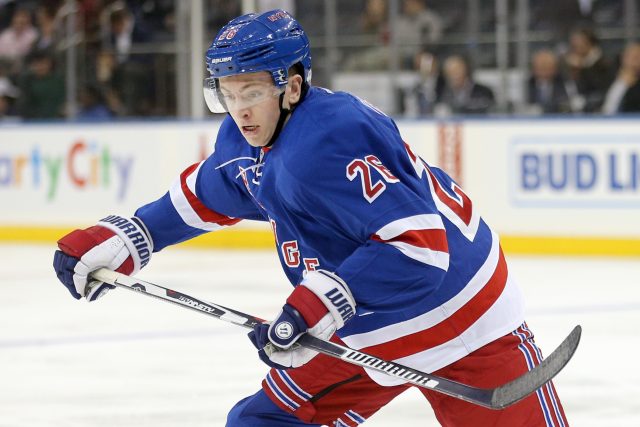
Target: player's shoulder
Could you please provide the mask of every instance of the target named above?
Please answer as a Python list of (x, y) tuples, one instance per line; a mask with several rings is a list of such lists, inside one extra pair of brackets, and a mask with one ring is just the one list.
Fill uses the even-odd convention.
[(346, 92), (333, 92), (320, 88), (314, 87), (307, 98), (294, 113), (287, 127), (291, 125), (292, 129), (286, 129), (288, 134), (286, 146), (287, 169), (298, 178), (302, 180), (309, 179), (313, 180), (341, 172), (332, 168), (342, 168), (354, 159), (382, 151), (389, 150), (391, 146), (396, 144), (400, 138), (397, 128), (390, 118), (364, 101)]
[(380, 123), (384, 123), (390, 120), (384, 113), (364, 100), (350, 93), (340, 91), (334, 92), (324, 88), (318, 87), (312, 87), (307, 97), (300, 107), (304, 112), (307, 121), (314, 121), (322, 125), (319, 130), (331, 131), (337, 128), (347, 128), (354, 125), (371, 126)]
[(398, 132), (393, 120), (376, 108), (365, 101), (347, 92), (333, 92), (323, 88), (312, 87), (307, 98), (293, 115), (299, 114), (294, 123), (296, 138), (305, 141), (305, 147), (311, 150), (321, 150), (331, 142), (338, 145), (332, 149), (340, 150), (347, 149), (355, 149), (381, 138), (393, 136)]

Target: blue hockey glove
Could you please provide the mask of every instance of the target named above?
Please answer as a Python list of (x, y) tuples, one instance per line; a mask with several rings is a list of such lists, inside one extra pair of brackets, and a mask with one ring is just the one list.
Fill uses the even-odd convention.
[(90, 277), (90, 273), (100, 268), (105, 267), (126, 274), (134, 274), (147, 264), (153, 249), (153, 245), (143, 224), (138, 218), (125, 218), (113, 215), (98, 222), (98, 225), (82, 230), (76, 230), (61, 238), (58, 242), (59, 249), (54, 256), (53, 266), (58, 278), (77, 300), (83, 297), (92, 302), (103, 295), (114, 286), (98, 282), (87, 288)]
[(287, 365), (286, 361), (281, 361), (285, 364), (277, 363), (280, 361), (272, 360), (271, 359), (275, 352), (281, 352), (290, 348), (301, 335), (307, 332), (309, 328), (306, 322), (297, 310), (286, 303), (277, 319), (270, 323), (264, 323), (256, 326), (253, 331), (249, 333), (249, 338), (259, 351), (258, 352), (259, 357), (263, 362), (272, 367), (279, 369), (286, 369), (292, 367)]
[(346, 284), (335, 274), (322, 270), (309, 272), (301, 284), (297, 286), (287, 300), (280, 313), (273, 322), (258, 325), (249, 334), (249, 338), (259, 351), (259, 356), (267, 365), (279, 369), (295, 368), (304, 365), (317, 355), (316, 351), (293, 345), (305, 333), (327, 340), (352, 317), (355, 312), (355, 302)]

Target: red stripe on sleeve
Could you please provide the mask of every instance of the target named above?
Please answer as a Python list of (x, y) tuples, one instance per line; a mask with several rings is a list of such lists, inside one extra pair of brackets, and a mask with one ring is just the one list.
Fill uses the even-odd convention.
[(214, 211), (206, 207), (189, 188), (186, 181), (188, 176), (195, 171), (199, 164), (199, 162), (185, 169), (180, 176), (180, 181), (182, 190), (188, 202), (201, 220), (227, 226), (235, 224), (242, 220), (239, 218), (232, 218)]
[(448, 245), (446, 231), (442, 229), (426, 229), (422, 230), (410, 230), (403, 233), (388, 240), (384, 240), (379, 236), (377, 234), (372, 236), (372, 240), (388, 243), (396, 241), (405, 243), (416, 247), (425, 248), (448, 253)]

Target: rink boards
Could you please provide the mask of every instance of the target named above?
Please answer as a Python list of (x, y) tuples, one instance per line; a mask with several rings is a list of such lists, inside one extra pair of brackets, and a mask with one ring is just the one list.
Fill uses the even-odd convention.
[[(637, 119), (489, 119), (443, 121), (397, 121), (406, 142), (429, 163), (440, 166), (456, 177), (484, 218), (500, 233), (507, 251), (521, 253), (640, 255), (640, 124)], [(0, 125), (0, 241), (53, 241), (72, 227), (88, 225), (109, 213), (131, 214), (140, 205), (160, 197), (184, 168), (206, 157), (213, 149), (219, 121), (130, 122), (99, 124), (68, 124)], [(264, 224), (246, 221), (231, 229), (203, 236), (185, 244), (212, 247), (264, 248), (274, 246), (271, 232)]]

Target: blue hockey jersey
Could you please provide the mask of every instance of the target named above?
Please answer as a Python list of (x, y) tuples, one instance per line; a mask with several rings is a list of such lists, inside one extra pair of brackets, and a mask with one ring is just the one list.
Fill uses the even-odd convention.
[[(390, 118), (355, 96), (312, 87), (303, 102), (298, 106), (271, 148), (258, 148), (248, 145), (230, 116), (223, 121), (211, 157), (186, 169), (164, 197), (139, 209), (135, 214), (144, 221), (153, 239), (155, 251), (209, 231), (217, 230), (247, 219), (270, 221), (283, 269), (294, 287), (302, 281), (304, 272), (320, 268), (335, 272), (347, 283), (356, 301), (356, 315), (337, 333), (349, 346), (429, 372), (439, 369), (517, 328), (524, 321), (522, 298), (508, 271), (497, 236), (477, 213), (466, 193), (447, 175), (415, 155)], [(399, 383), (395, 378), (370, 371), (371, 378), (385, 386)]]

